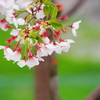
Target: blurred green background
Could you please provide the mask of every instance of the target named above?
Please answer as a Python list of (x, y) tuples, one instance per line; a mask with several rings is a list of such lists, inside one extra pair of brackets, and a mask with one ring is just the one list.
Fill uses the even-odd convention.
[[(82, 16), (85, 14), (79, 14), (78, 11), (71, 17), (70, 17), (69, 21), (63, 23), (70, 24), (81, 19), (82, 21), (81, 25), (80, 23), (80, 28), (77, 32), (77, 37), (74, 37), (72, 34), (70, 29), (68, 29), (68, 34), (63, 35), (65, 36), (63, 37), (68, 38), (75, 40), (76, 43), (75, 44), (71, 44), (71, 47), (68, 53), (62, 53), (61, 55), (57, 55), (58, 63), (58, 76), (59, 92), (61, 100), (84, 100), (89, 93), (100, 84), (100, 30), (98, 22), (94, 21), (88, 17)], [(3, 54), (3, 50), (0, 50), (0, 100), (33, 100), (33, 97), (35, 97), (35, 72), (35, 68), (29, 69), (26, 65), (24, 68), (20, 68), (15, 64), (11, 61), (8, 62), (4, 57)], [(10, 31), (8, 32), (5, 32), (0, 29), (0, 45), (6, 45), (6, 43), (4, 42), (8, 37), (9, 39), (9, 33), (12, 30), (8, 30)]]

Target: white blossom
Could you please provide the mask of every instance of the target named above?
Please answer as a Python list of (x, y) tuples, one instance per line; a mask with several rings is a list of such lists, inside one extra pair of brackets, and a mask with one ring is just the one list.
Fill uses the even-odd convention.
[(40, 57), (47, 56), (48, 55), (44, 50), (42, 47), (41, 48), (37, 50), (37, 55)]
[(23, 18), (19, 18), (18, 17), (17, 22), (19, 25), (24, 25), (25, 24), (25, 20)]
[(40, 29), (41, 29), (39, 34), (42, 35), (46, 30), (44, 27), (43, 29), (41, 24)]
[(45, 60), (37, 55), (36, 56), (39, 61), (43, 61)]
[(45, 52), (49, 54), (47, 55), (51, 55), (55, 50), (55, 45), (54, 47), (53, 43), (49, 43), (51, 44), (45, 45)]
[(11, 60), (13, 52), (10, 48), (4, 46), (0, 46), (0, 49), (3, 49), (4, 51), (4, 58), (6, 58), (9, 62)]
[(77, 36), (77, 32), (76, 31), (79, 27), (80, 22), (81, 24), (81, 19), (80, 21), (78, 21), (72, 24), (72, 32), (74, 36)]
[(59, 43), (57, 43), (55, 51), (56, 53), (61, 54), (62, 51), (67, 52), (68, 52), (68, 51), (70, 47), (70, 43), (75, 43), (73, 40), (69, 39), (64, 41), (63, 41)]
[(19, 31), (14, 29), (9, 33), (14, 36), (18, 35)]
[(26, 65), (26, 61), (24, 60), (19, 60), (17, 64), (18, 66), (22, 68), (23, 67)]
[(42, 38), (45, 44), (49, 44), (50, 43), (50, 39), (48, 37), (44, 37)]
[(36, 14), (36, 18), (38, 19), (46, 17), (45, 16), (44, 11), (43, 13), (43, 9), (45, 5), (43, 3), (40, 8), (42, 10), (37, 11)]
[(15, 62), (20, 60), (21, 58), (21, 53), (16, 50), (17, 51), (14, 51), (12, 55), (11, 60), (15, 61)]
[(16, 4), (18, 5), (20, 9), (25, 8), (31, 3), (32, 3), (32, 0), (16, 0), (15, 3)]
[(1, 19), (3, 20), (0, 20), (0, 27), (2, 30), (7, 31), (8, 29), (9, 28), (5, 28), (6, 23), (7, 24), (5, 19)]
[(33, 56), (29, 57), (29, 58), (26, 62), (27, 66), (30, 68), (35, 67), (33, 66), (39, 65), (39, 63), (38, 58), (37, 58)]

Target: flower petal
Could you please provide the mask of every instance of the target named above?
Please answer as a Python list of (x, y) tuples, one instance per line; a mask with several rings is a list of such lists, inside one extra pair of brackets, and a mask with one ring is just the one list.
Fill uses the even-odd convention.
[(16, 64), (21, 67), (21, 68), (25, 66), (26, 64), (25, 60), (21, 60)]

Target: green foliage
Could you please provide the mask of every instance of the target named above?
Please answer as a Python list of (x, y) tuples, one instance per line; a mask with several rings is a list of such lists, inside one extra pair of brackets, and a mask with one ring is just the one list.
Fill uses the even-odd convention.
[(58, 8), (55, 6), (52, 12), (51, 19), (53, 19), (57, 17), (58, 12)]
[(59, 29), (63, 29), (63, 25), (59, 19), (52, 19), (49, 21), (49, 25), (50, 23), (54, 28), (58, 30)]
[(49, 17), (50, 14), (51, 18), (51, 19), (55, 19), (57, 17), (58, 11), (58, 10), (56, 6), (51, 4), (47, 4), (46, 6), (45, 4), (43, 11), (44, 9), (44, 14), (47, 16), (45, 17)]
[(37, 40), (41, 43), (44, 43), (41, 37), (39, 36), (37, 36), (36, 39)]
[(51, 0), (42, 0), (45, 5), (49, 5), (51, 2)]
[(48, 8), (50, 8), (48, 6), (44, 6), (43, 10), (45, 15), (46, 15), (47, 18), (49, 16), (49, 12)]
[(38, 35), (40, 31), (34, 30), (29, 31), (30, 34), (29, 35), (30, 38), (36, 38)]
[(38, 35), (40, 31), (34, 30), (29, 31), (30, 34), (29, 35), (30, 39), (31, 37), (34, 44), (36, 41), (36, 40), (40, 42), (40, 43), (44, 43), (42, 39), (43, 38)]

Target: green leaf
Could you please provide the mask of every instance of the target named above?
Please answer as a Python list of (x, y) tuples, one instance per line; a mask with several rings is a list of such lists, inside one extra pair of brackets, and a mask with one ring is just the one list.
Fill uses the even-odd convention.
[(50, 25), (51, 23), (52, 27), (54, 27), (56, 29), (63, 29), (63, 25), (59, 19), (51, 19), (49, 22)]
[(46, 6), (48, 7), (48, 11), (52, 17), (53, 9), (54, 11), (54, 6), (50, 4), (51, 5)]
[(34, 30), (29, 31), (30, 34), (28, 35), (30, 38), (34, 38), (37, 37), (40, 31)]
[(45, 43), (44, 42), (40, 36), (37, 36), (36, 39), (38, 41), (41, 43)]
[(34, 45), (36, 43), (36, 39), (35, 38), (31, 38), (33, 42)]
[(50, 4), (45, 6), (44, 7), (44, 13), (46, 16), (50, 16), (48, 15), (52, 16), (52, 14), (54, 7), (54, 6)]
[(58, 8), (55, 6), (51, 4), (49, 4), (45, 6), (44, 9), (44, 14), (48, 17), (50, 14), (51, 18), (52, 19), (56, 18), (56, 17), (58, 13)]
[(17, 13), (15, 14), (21, 14), (28, 11), (24, 10), (20, 10), (15, 12)]
[(58, 13), (58, 8), (55, 6), (52, 12), (51, 19), (57, 18), (56, 17)]
[(43, 10), (46, 17), (50, 16), (49, 15), (48, 6), (44, 6)]
[(34, 2), (38, 2), (40, 0), (34, 0)]
[(51, 0), (42, 0), (45, 5), (47, 5), (51, 3)]

